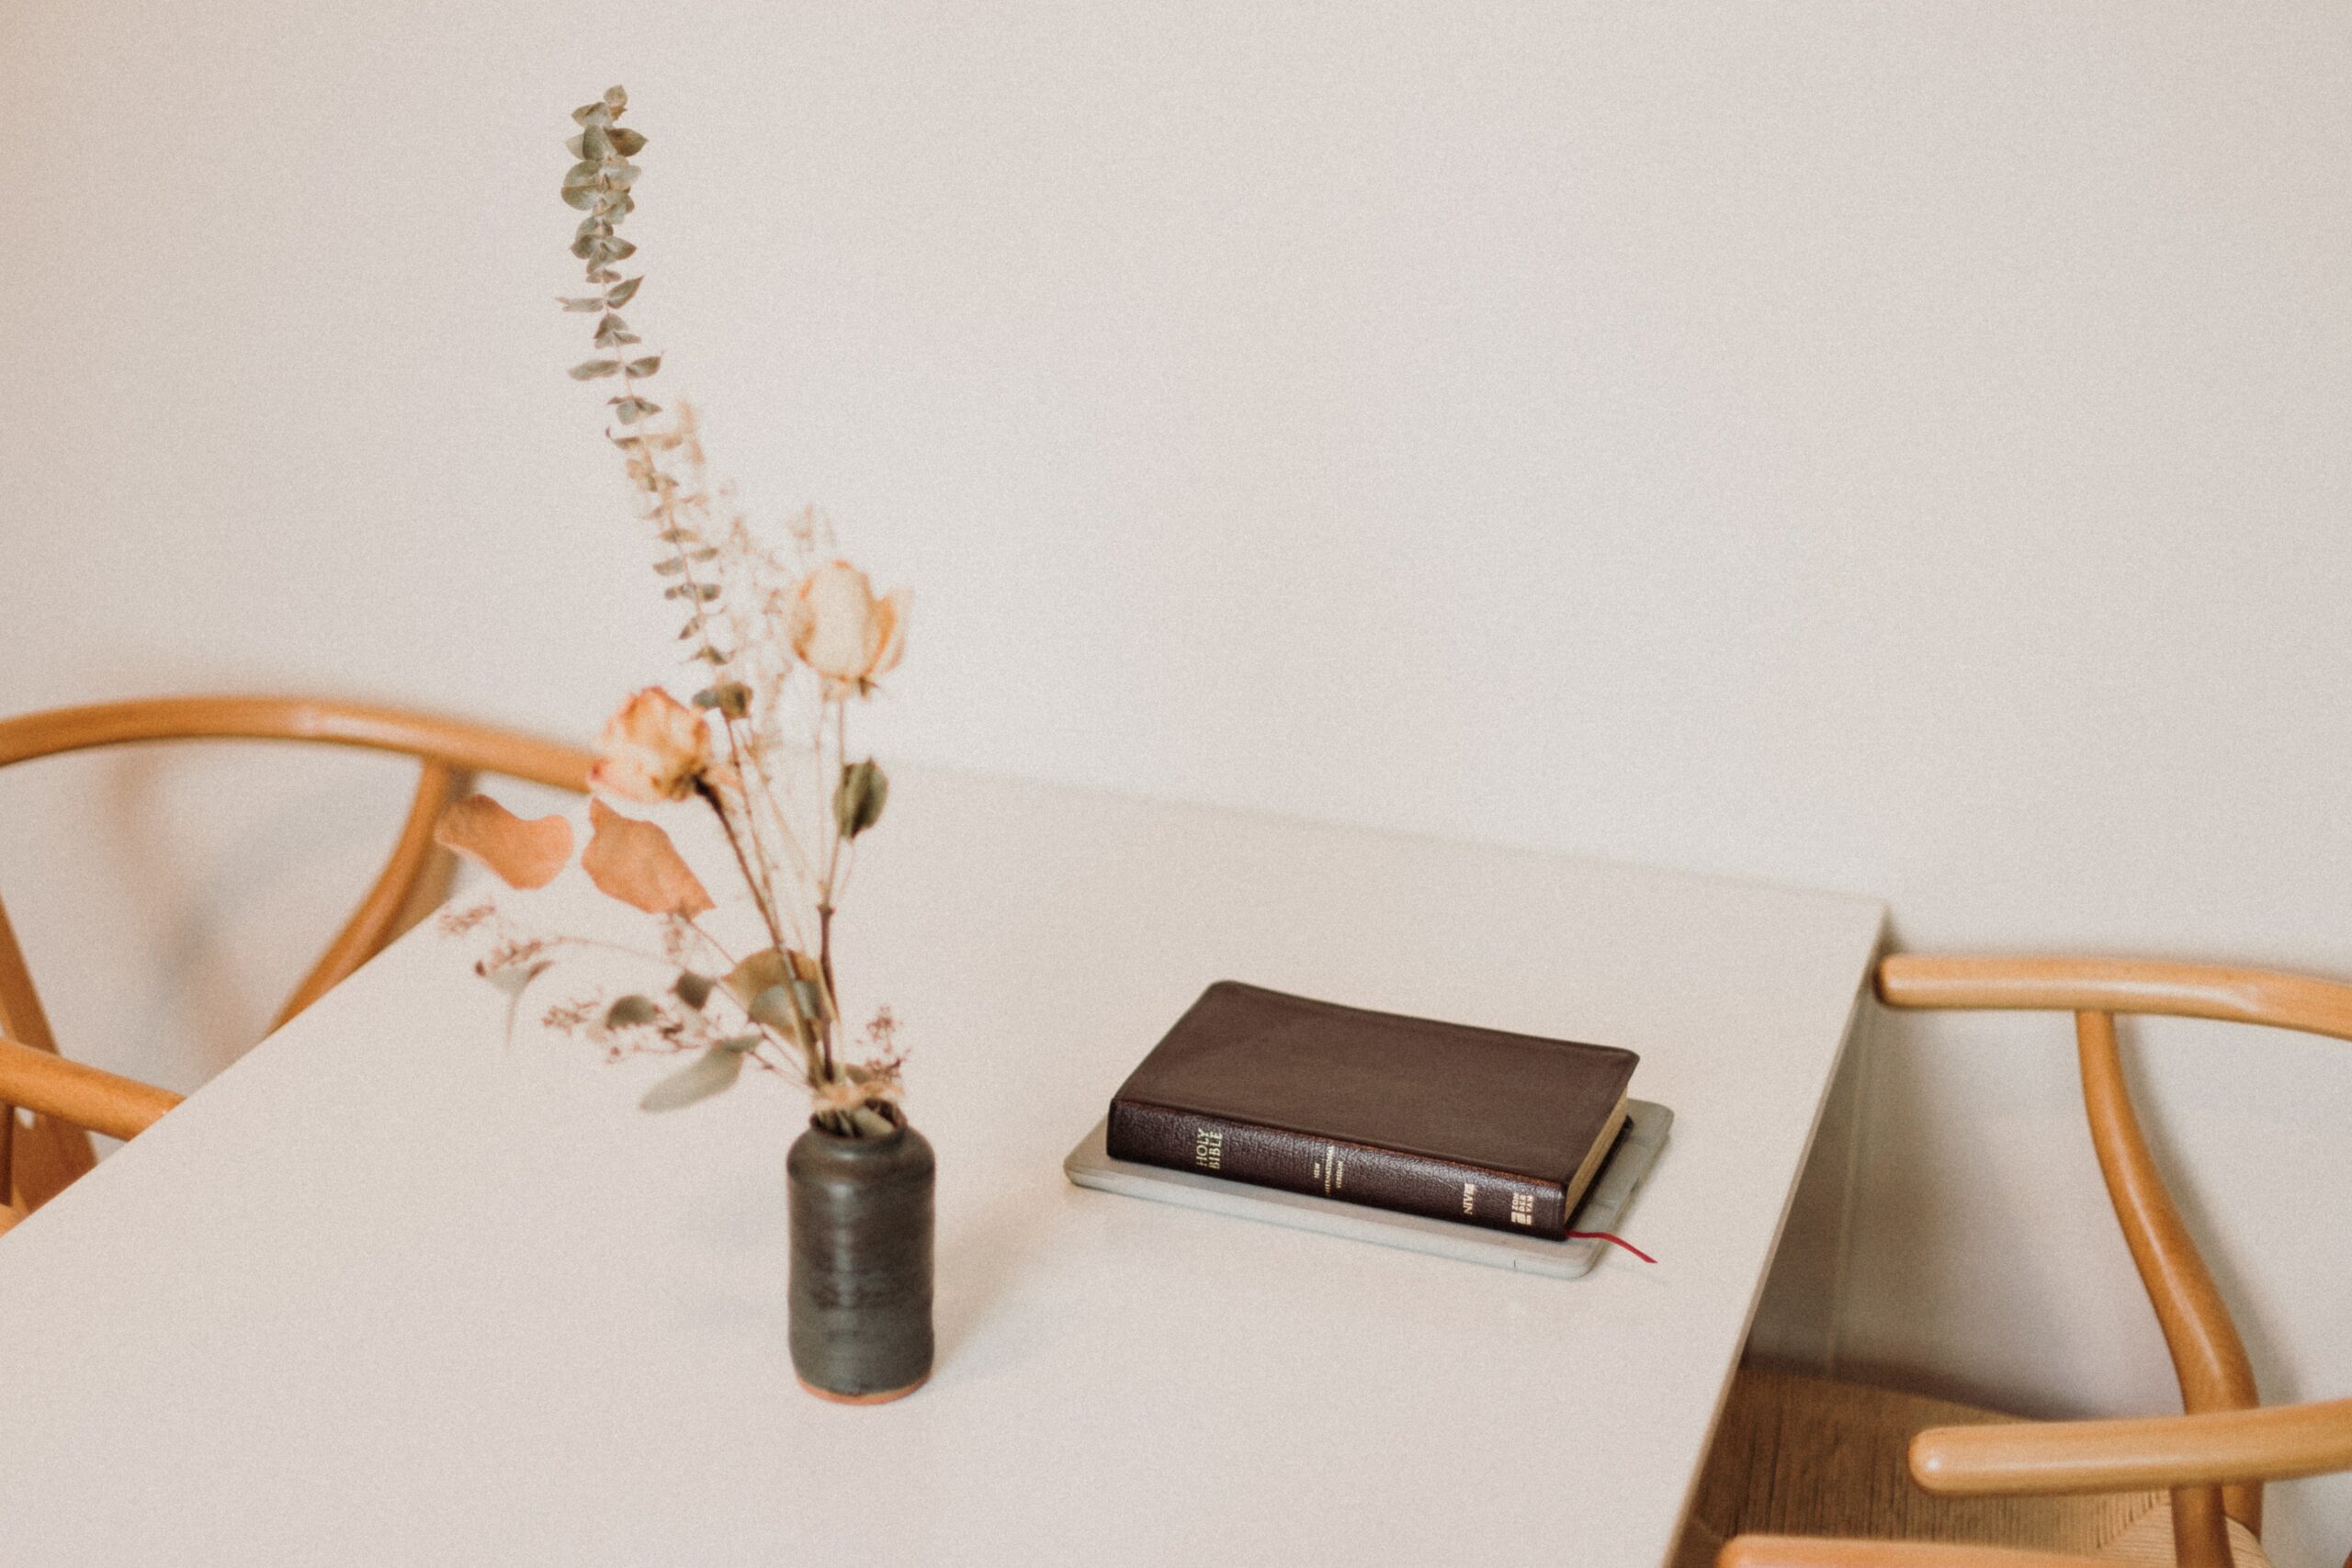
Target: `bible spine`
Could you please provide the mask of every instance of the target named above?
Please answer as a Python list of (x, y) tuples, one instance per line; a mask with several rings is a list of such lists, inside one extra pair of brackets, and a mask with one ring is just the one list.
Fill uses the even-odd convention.
[(1567, 1223), (1563, 1186), (1428, 1156), (1382, 1148), (1128, 1100), (1114, 1100), (1105, 1141), (1110, 1156), (1404, 1213), (1556, 1239), (1565, 1235)]

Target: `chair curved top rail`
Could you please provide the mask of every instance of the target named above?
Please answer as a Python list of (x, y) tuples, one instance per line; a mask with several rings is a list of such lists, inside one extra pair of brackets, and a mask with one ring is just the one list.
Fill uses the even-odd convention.
[(1932, 1428), (1917, 1435), (1910, 1445), (1911, 1472), (1924, 1490), (1942, 1495), (2063, 1495), (2291, 1479), (2352, 1470), (2352, 1398), (2246, 1410), (2143, 1418), (2006, 1424)]
[(142, 699), (52, 709), (0, 720), (0, 767), (34, 758), (122, 743), (174, 739), (279, 739), (339, 744), (438, 760), (461, 769), (492, 773), (574, 791), (584, 790), (592, 755), (577, 748), (400, 708), (300, 696), (238, 695)]
[(1883, 958), (1878, 971), (1878, 994), (1886, 1004), (1899, 1008), (2024, 1010), (2185, 1016), (2272, 1026), (2352, 1040), (2352, 986), (2287, 973), (2219, 965), (2078, 958), (1918, 956), (1895, 954)]

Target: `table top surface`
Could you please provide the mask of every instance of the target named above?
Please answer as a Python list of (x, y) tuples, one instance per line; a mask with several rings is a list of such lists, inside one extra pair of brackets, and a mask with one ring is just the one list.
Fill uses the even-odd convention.
[[(938, 1149), (937, 1369), (929, 1386), (894, 1405), (847, 1409), (799, 1392), (785, 1348), (783, 1154), (805, 1112), (773, 1077), (669, 1116), (633, 1108), (664, 1062), (605, 1063), (584, 1043), (526, 1026), (503, 1039), (504, 998), (470, 973), (471, 947), (426, 923), (0, 1242), (0, 1341), (9, 1347), (0, 1431), (0, 1520), (45, 1563), (1447, 1563), (1652, 1564), (1669, 1551), (1878, 941), (1883, 910), (1867, 900), (943, 773), (905, 771), (851, 892), (839, 950), (850, 1003), (890, 1002), (910, 1044), (910, 1110)], [(1624, 1224), (1657, 1265), (1615, 1256), (1577, 1281), (1506, 1271), (1073, 1188), (1060, 1164), (1127, 1071), (1208, 982), (1224, 976), (1379, 1009), (1629, 1046), (1643, 1055), (1634, 1091), (1676, 1111), (1671, 1141)], [(549, 932), (611, 919), (572, 873), (515, 915)]]

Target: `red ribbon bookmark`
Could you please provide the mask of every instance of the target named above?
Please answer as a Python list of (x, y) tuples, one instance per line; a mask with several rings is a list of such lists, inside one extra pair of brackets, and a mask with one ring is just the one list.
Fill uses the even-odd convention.
[(1593, 1231), (1572, 1231), (1566, 1233), (1567, 1237), (1573, 1239), (1600, 1239), (1612, 1244), (1629, 1252), (1645, 1263), (1655, 1264), (1657, 1259), (1640, 1248), (1611, 1233)]

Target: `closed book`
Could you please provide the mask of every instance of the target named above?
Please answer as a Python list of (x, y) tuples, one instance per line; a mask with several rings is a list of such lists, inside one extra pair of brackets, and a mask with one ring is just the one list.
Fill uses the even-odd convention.
[(1625, 1120), (1627, 1089), (1638, 1057), (1628, 1050), (1374, 1012), (1222, 980), (1206, 990), (1116, 1091), (1108, 1118), (1107, 1152), (1112, 1158), (1211, 1173), (1227, 1179), (1555, 1239), (1565, 1237), (1570, 1218)]

